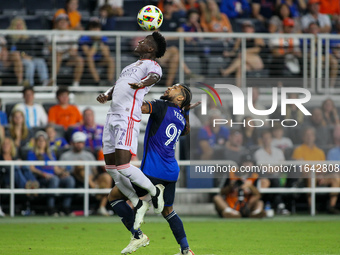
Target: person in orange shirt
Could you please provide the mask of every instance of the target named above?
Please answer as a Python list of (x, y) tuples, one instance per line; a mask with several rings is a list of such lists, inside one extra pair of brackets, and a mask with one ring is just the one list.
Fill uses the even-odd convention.
[[(262, 200), (260, 200), (261, 196), (259, 192), (255, 186), (258, 178), (258, 174), (252, 173), (251, 175), (243, 176), (239, 175), (242, 173), (232, 173), (231, 171), (229, 178), (226, 182), (224, 187), (221, 190), (220, 194), (214, 196), (213, 201), (215, 205), (217, 211), (220, 216), (224, 218), (238, 218), (245, 217), (258, 218), (262, 218), (264, 215), (263, 207), (264, 205)], [(244, 167), (250, 167), (254, 166), (254, 161), (253, 157), (249, 154), (245, 154), (241, 156), (241, 161), (240, 165)]]
[[(207, 0), (207, 4), (206, 4), (205, 8), (201, 8), (202, 11), (201, 26), (203, 28), (204, 32), (229, 32), (229, 33), (233, 32), (232, 27), (228, 18), (225, 14), (220, 12), (219, 8), (215, 0)], [(203, 4), (205, 3), (200, 3)]]
[(69, 104), (69, 92), (67, 88), (63, 87), (62, 87), (57, 90), (56, 95), (58, 101), (57, 105), (51, 107), (48, 114), (48, 120), (49, 124), (54, 124), (63, 126), (66, 131), (69, 127), (82, 124), (82, 116), (80, 112), (77, 107), (77, 106)]
[(320, 3), (320, 13), (324, 14), (331, 15), (333, 21), (336, 21), (340, 16), (340, 1), (338, 0), (321, 0)]
[(78, 0), (66, 0), (65, 8), (61, 9), (58, 9), (54, 15), (54, 20), (61, 14), (67, 14), (69, 19), (69, 29), (76, 30), (81, 30), (83, 29), (81, 23), (81, 14), (77, 11), (78, 5)]
[[(315, 130), (313, 127), (306, 127), (303, 132), (303, 144), (296, 148), (293, 153), (292, 158), (296, 160), (319, 161), (326, 161), (325, 153), (319, 148), (315, 145), (315, 141), (316, 137)], [(321, 173), (320, 174), (316, 173), (316, 182), (317, 186), (340, 187), (340, 178), (336, 177), (330, 178), (333, 176), (326, 176)], [(340, 214), (340, 211), (335, 208), (337, 201), (338, 193), (330, 193), (330, 201), (327, 209), (330, 214)], [(311, 179), (309, 178), (307, 179), (308, 187), (311, 187)], [(310, 196), (309, 194), (308, 200), (309, 206), (311, 203)], [(304, 169), (306, 172), (310, 173), (312, 168), (308, 169), (310, 170)], [(317, 169), (317, 165), (313, 168)]]

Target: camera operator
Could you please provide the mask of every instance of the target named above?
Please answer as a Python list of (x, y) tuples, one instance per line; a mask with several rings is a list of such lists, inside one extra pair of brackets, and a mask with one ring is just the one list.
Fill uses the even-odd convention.
[[(218, 195), (214, 196), (213, 200), (217, 211), (220, 216), (224, 218), (239, 218), (244, 217), (261, 218), (265, 215), (263, 209), (263, 201), (260, 200), (261, 196), (255, 185), (259, 175), (252, 173), (254, 174), (241, 175), (238, 173), (231, 173), (225, 184)], [(254, 166), (254, 160), (250, 154), (246, 154), (241, 156), (240, 166)]]

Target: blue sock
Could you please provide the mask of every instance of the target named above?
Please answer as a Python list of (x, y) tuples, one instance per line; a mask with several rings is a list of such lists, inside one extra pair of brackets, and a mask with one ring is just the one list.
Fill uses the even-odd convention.
[(189, 246), (184, 229), (183, 224), (180, 218), (176, 213), (175, 211), (172, 211), (170, 214), (165, 217), (164, 217), (168, 222), (172, 231), (174, 236), (175, 236), (177, 242), (180, 246), (182, 251), (189, 248)]
[(126, 228), (130, 231), (135, 238), (139, 239), (139, 237), (142, 233), (141, 229), (135, 230), (133, 227), (134, 222), (135, 218), (135, 214), (131, 207), (123, 200), (115, 200), (113, 201), (109, 201), (109, 203), (113, 209), (113, 210), (118, 216), (122, 218), (123, 219), (121, 219)]

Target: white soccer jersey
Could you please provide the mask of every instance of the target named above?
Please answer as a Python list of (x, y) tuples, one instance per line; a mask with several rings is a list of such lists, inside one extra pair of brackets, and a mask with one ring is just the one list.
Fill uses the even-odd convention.
[(143, 101), (144, 97), (150, 90), (153, 85), (146, 87), (138, 89), (132, 89), (128, 83), (137, 83), (146, 77), (150, 73), (157, 73), (161, 78), (162, 74), (162, 70), (159, 64), (155, 61), (148, 59), (142, 59), (144, 60), (139, 60), (129, 65), (123, 69), (116, 83), (112, 97), (112, 101), (110, 106), (109, 113), (118, 114), (127, 116), (131, 117), (134, 121), (140, 121), (142, 113), (141, 108)]

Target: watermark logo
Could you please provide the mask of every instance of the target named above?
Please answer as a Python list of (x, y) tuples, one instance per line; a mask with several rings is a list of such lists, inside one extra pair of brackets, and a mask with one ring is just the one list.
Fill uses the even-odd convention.
[(204, 91), (204, 92), (208, 93), (206, 94), (202, 94), (201, 96), (202, 108), (201, 107), (202, 115), (206, 115), (207, 113), (207, 95), (208, 94), (210, 96), (214, 102), (215, 106), (217, 106), (217, 103), (214, 97), (210, 91), (206, 89), (207, 88), (214, 92), (212, 93), (214, 93), (217, 97), (222, 107), (222, 101), (217, 91), (211, 86), (205, 83), (199, 82), (199, 84), (204, 85), (206, 87), (206, 88), (204, 88), (200, 87), (198, 88)]
[[(270, 108), (262, 110), (255, 109), (253, 101), (253, 94), (252, 87), (247, 87), (247, 100), (245, 98), (243, 91), (238, 87), (234, 85), (228, 84), (215, 84), (214, 87), (204, 83), (201, 83), (215, 93), (219, 100), (222, 107), (222, 102), (219, 95), (215, 89), (223, 89), (231, 93), (232, 97), (232, 103), (233, 115), (245, 115), (245, 105), (247, 101), (247, 107), (250, 113), (256, 116), (268, 116), (273, 113), (277, 110), (278, 104), (279, 93), (278, 88), (272, 88), (272, 103)], [(306, 108), (303, 104), (309, 102), (311, 98), (311, 94), (308, 89), (302, 88), (286, 87), (288, 88), (280, 88), (280, 103), (281, 115), (285, 117), (286, 113), (287, 105), (295, 105), (305, 116), (310, 116), (311, 114)], [(207, 100), (207, 95), (208, 94), (213, 100), (216, 106), (218, 106), (215, 99), (209, 90), (200, 87), (199, 89), (204, 90), (207, 94), (200, 95), (202, 100), (201, 115), (207, 115), (207, 109), (208, 105)], [(250, 122), (260, 122), (263, 124), (257, 125), (252, 125), (248, 123), (250, 126), (259, 127), (264, 126), (263, 120), (259, 119), (255, 119)], [(225, 124), (229, 122), (226, 120), (220, 119), (216, 119), (213, 124)], [(304, 97), (294, 98), (288, 98), (289, 93), (304, 95)], [(280, 121), (277, 119), (266, 119), (266, 121), (270, 121), (273, 127), (275, 121)], [(297, 121), (293, 119), (289, 119), (289, 121), (293, 121), (294, 123), (293, 127), (297, 125)], [(281, 125), (285, 126), (284, 124)]]

